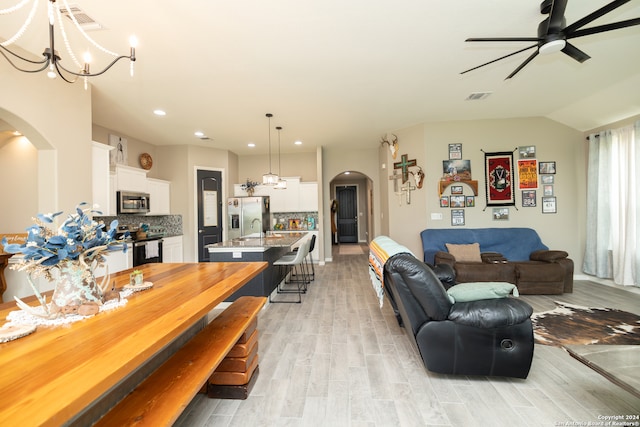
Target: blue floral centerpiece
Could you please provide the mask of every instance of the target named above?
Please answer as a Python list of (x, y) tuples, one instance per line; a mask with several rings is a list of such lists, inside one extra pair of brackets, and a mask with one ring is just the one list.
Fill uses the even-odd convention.
[(252, 196), (255, 190), (255, 189), (259, 184), (258, 182), (252, 181), (248, 177), (245, 183), (241, 185), (241, 189), (245, 191), (246, 191), (249, 196)]
[[(76, 207), (76, 212), (72, 214), (54, 231), (49, 227), (62, 212), (46, 214), (38, 214), (34, 220), (35, 224), (29, 227), (26, 241), (22, 244), (8, 244), (5, 237), (2, 242), (6, 253), (23, 254), (22, 259), (11, 268), (27, 272), (27, 278), (42, 306), (43, 313), (37, 312), (31, 307), (16, 297), (17, 305), (24, 310), (43, 317), (54, 318), (68, 314), (77, 314), (88, 315), (97, 313), (108, 287), (109, 276), (108, 270), (100, 284), (95, 281), (94, 269), (105, 264), (104, 256), (111, 251), (127, 251), (126, 234), (120, 239), (116, 238), (118, 221), (111, 222), (108, 232), (104, 230), (105, 225), (92, 219), (88, 214), (101, 214), (101, 212), (86, 207), (87, 203), (83, 202)], [(43, 275), (48, 281), (55, 281), (55, 286), (50, 305), (35, 286), (32, 279)]]

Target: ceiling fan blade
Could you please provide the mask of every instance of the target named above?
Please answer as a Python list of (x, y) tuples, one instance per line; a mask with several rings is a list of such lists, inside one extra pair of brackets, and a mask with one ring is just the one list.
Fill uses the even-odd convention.
[[(509, 57), (530, 49), (538, 46), (537, 44), (519, 50), (498, 58), (482, 64), (466, 70), (460, 73), (460, 74), (464, 74), (468, 72), (472, 71), (485, 66), (496, 62)], [(537, 55), (537, 50), (536, 53)]]
[(536, 37), (494, 37), (492, 38), (469, 38), (464, 41), (466, 42), (537, 42), (541, 40)]
[(565, 47), (561, 51), (566, 54), (578, 62), (582, 63), (590, 58), (590, 56), (570, 43), (566, 43)]
[(548, 21), (547, 33), (558, 33), (563, 29), (565, 21), (564, 17), (567, 4), (567, 0), (553, 0), (549, 16)]
[(614, 10), (619, 7), (629, 2), (631, 0), (616, 0), (608, 4), (586, 16), (570, 25), (565, 28), (564, 31), (565, 35), (569, 36), (572, 32), (593, 21)]
[(633, 19), (627, 20), (614, 23), (608, 24), (577, 30), (571, 33), (566, 36), (567, 39), (585, 36), (599, 33), (633, 26), (640, 25), (640, 18), (635, 18)]
[(531, 55), (506, 78), (505, 80), (510, 79), (513, 77), (523, 68), (530, 62), (538, 55), (538, 50), (537, 50)]

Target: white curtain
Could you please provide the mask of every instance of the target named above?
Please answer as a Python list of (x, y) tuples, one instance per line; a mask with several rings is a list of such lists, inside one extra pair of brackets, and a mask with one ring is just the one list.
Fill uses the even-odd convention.
[(640, 121), (631, 126), (590, 135), (587, 192), (587, 222), (586, 247), (583, 268), (583, 272), (602, 278), (612, 278), (616, 284), (628, 286), (640, 286), (640, 253), (638, 246), (640, 239), (640, 184)]

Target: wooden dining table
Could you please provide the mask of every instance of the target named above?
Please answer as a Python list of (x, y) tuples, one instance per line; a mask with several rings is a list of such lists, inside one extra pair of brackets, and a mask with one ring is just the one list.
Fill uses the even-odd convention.
[[(147, 264), (135, 268), (143, 271), (145, 281), (154, 283), (150, 289), (132, 294), (125, 305), (70, 324), (58, 326), (39, 326), (33, 334), (0, 345), (0, 425), (38, 426), (43, 425), (57, 426), (72, 424), (79, 416), (125, 382), (162, 351), (177, 341), (204, 319), (211, 310), (268, 266), (263, 262), (211, 263)], [(118, 289), (129, 283), (129, 269), (111, 276), (110, 281)], [(9, 312), (17, 309), (14, 303), (0, 304), (0, 325), (4, 323)], [(38, 305), (34, 298), (27, 299), (31, 305)]]

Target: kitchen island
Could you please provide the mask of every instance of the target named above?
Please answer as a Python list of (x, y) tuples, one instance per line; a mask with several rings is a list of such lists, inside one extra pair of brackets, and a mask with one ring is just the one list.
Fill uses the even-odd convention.
[(247, 295), (268, 297), (283, 278), (278, 268), (273, 266), (273, 262), (277, 261), (282, 256), (299, 245), (305, 238), (309, 238), (309, 232), (293, 232), (291, 233), (272, 233), (262, 237), (250, 235), (206, 246), (209, 252), (209, 262), (246, 262), (265, 261), (269, 264), (266, 269), (257, 275), (248, 283), (224, 301), (234, 301), (241, 296)]

